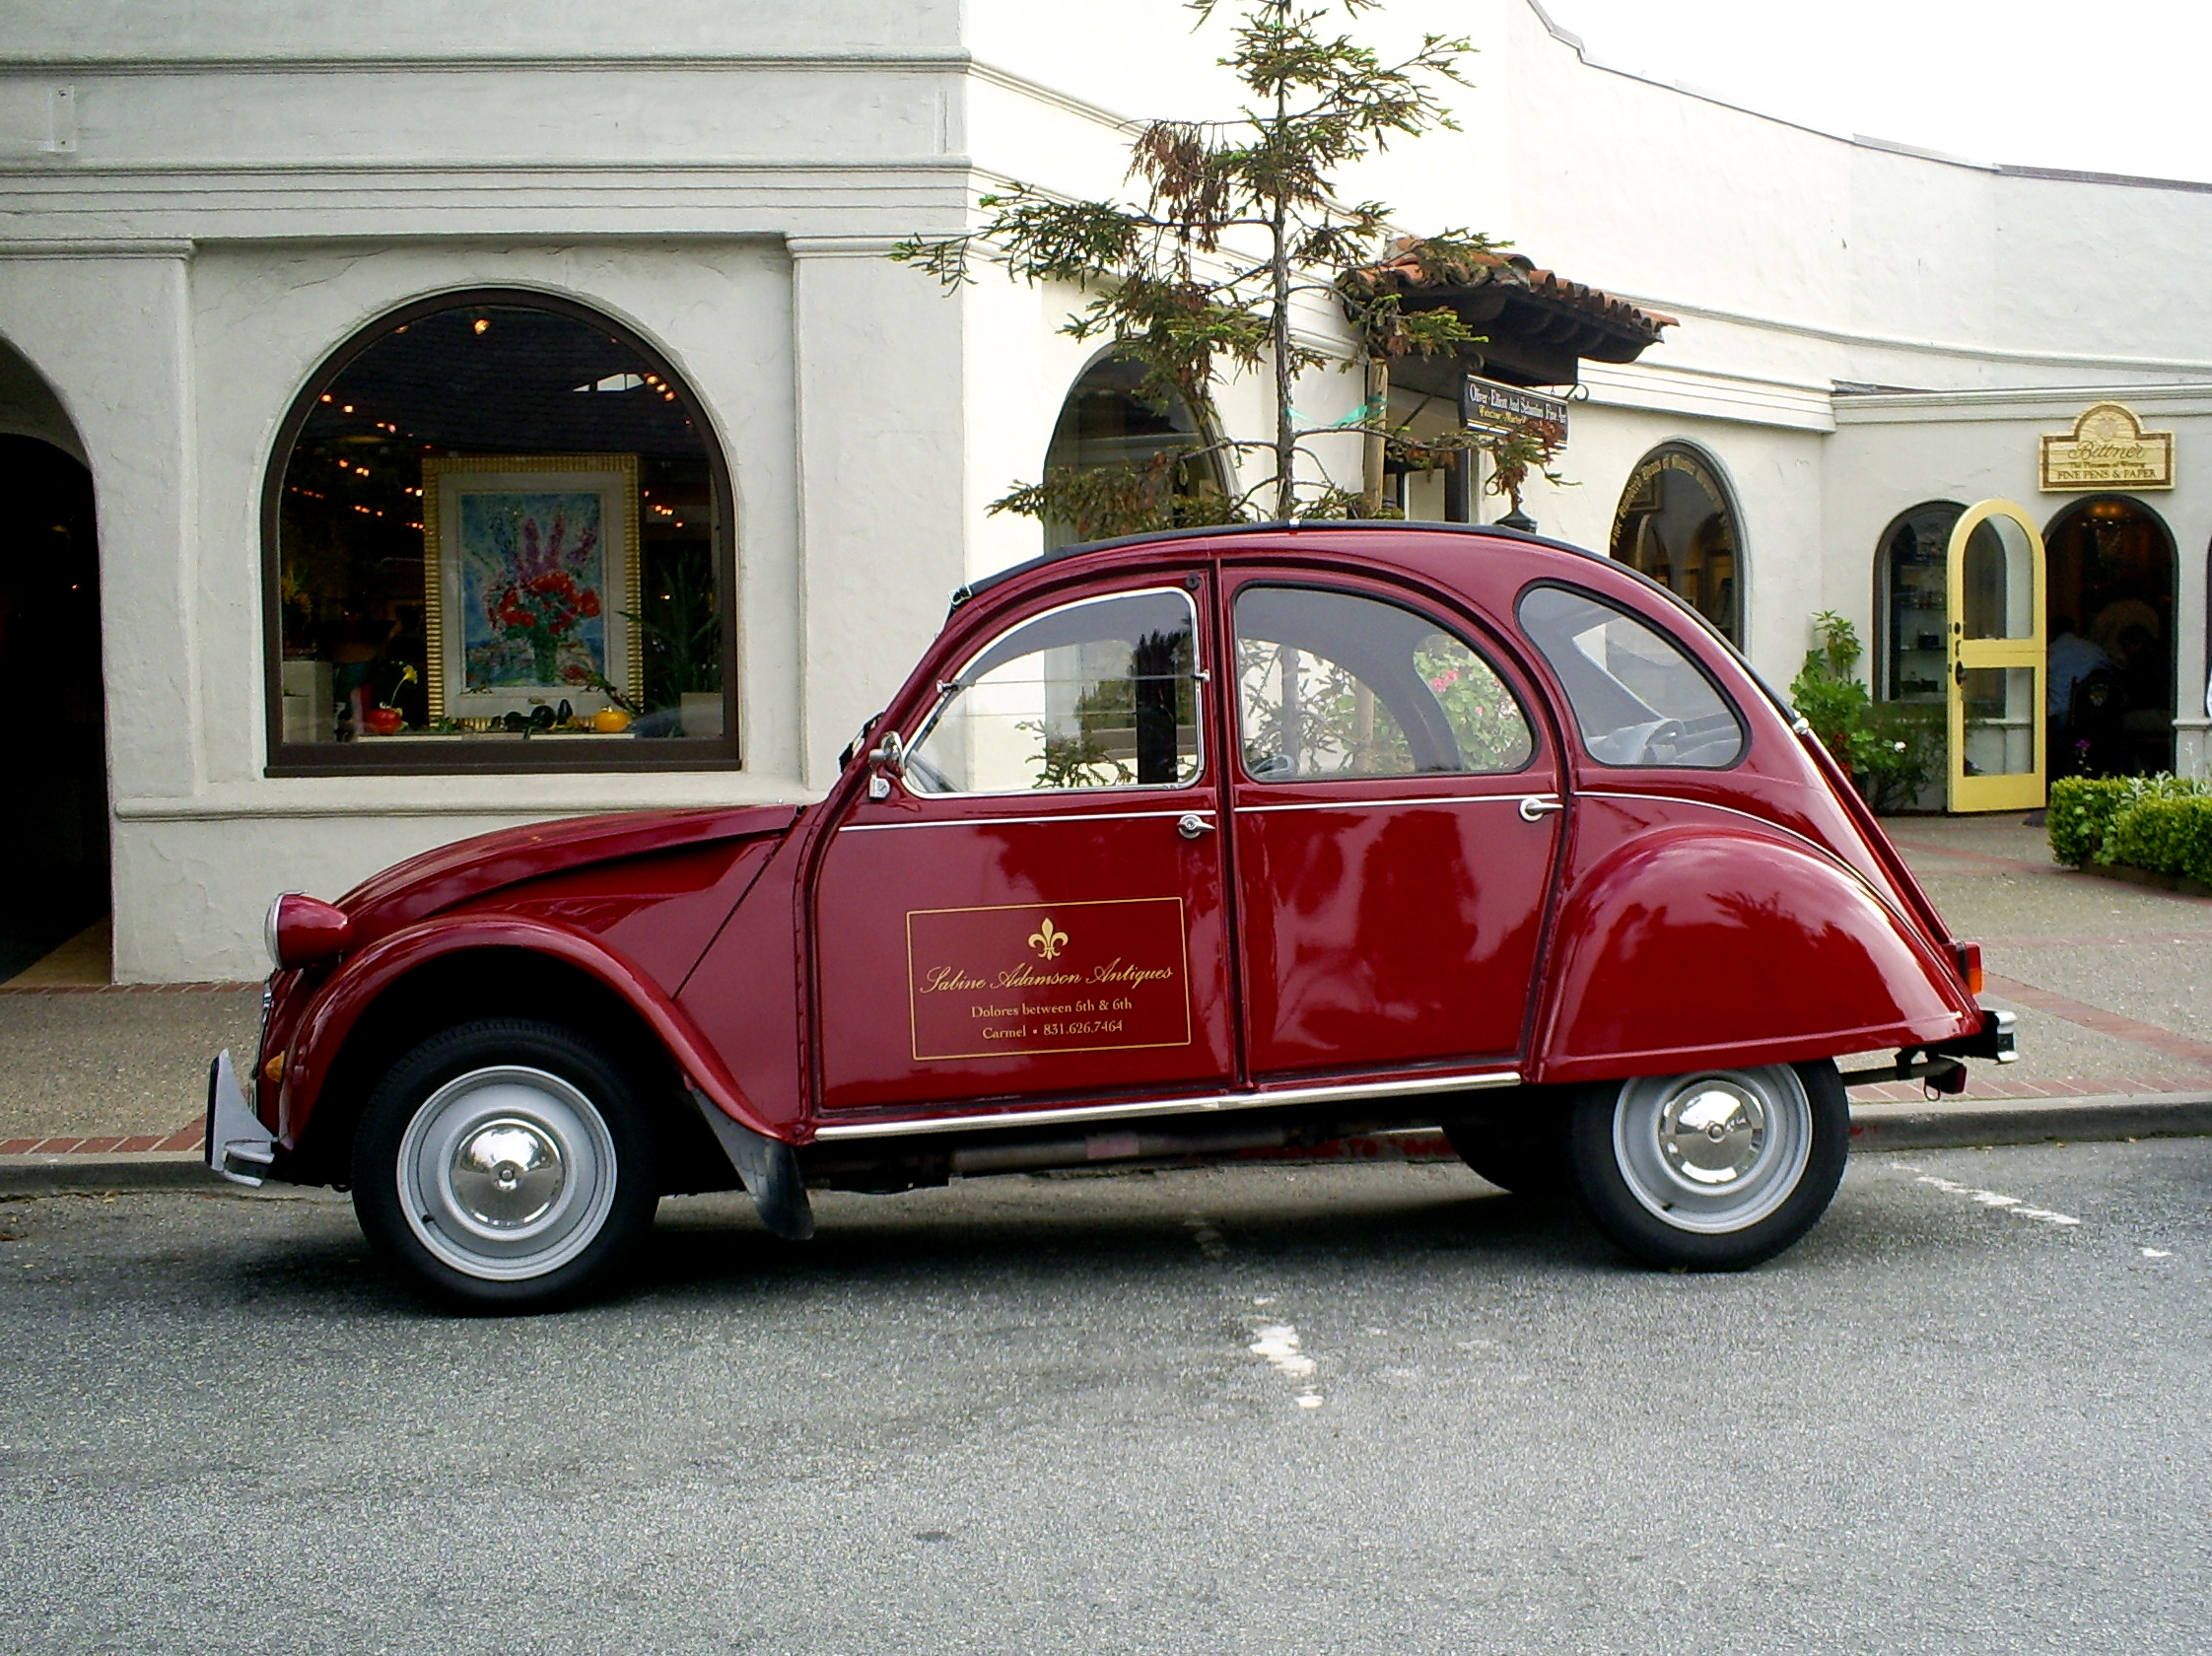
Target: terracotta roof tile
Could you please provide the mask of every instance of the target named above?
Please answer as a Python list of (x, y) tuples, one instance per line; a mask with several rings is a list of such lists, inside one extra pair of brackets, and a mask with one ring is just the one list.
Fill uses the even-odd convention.
[(1649, 343), (1657, 342), (1663, 328), (1680, 325), (1677, 317), (1643, 309), (1594, 287), (1568, 279), (1539, 266), (1523, 254), (1508, 252), (1477, 252), (1434, 265), (1424, 256), (1427, 244), (1417, 238), (1401, 238), (1390, 256), (1377, 265), (1356, 273), (1378, 287), (1409, 291), (1473, 290), (1488, 286), (1515, 290), (1530, 298), (1579, 312), (1611, 331)]

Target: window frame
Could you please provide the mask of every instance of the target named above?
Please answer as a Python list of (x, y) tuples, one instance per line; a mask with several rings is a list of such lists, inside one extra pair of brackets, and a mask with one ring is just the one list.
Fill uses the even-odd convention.
[(1007, 639), (1042, 620), (1089, 605), (1150, 594), (1170, 594), (1182, 600), (1191, 617), (1193, 693), (1198, 766), (1191, 778), (1163, 783), (1113, 783), (1084, 788), (1033, 788), (1018, 790), (934, 789), (919, 786), (909, 770), (899, 782), (909, 795), (920, 800), (1083, 798), (1134, 793), (1156, 795), (1169, 791), (1208, 788), (1211, 754), (1206, 734), (1210, 674), (1204, 662), (1205, 628), (1201, 594), (1184, 582), (1145, 584), (1101, 591), (1094, 590), (1046, 606), (1007, 622), (960, 656), (958, 669), (937, 684), (937, 693), (909, 740), (902, 738), (902, 749), (909, 757), (921, 750), (948, 708), (973, 685), (960, 682), (962, 673)]
[[(480, 287), (450, 290), (381, 312), (324, 355), (303, 383), (275, 436), (264, 470), (260, 518), (264, 762), (261, 774), (269, 778), (388, 775), (689, 772), (737, 771), (744, 765), (740, 719), (736, 518), (730, 469), (714, 425), (685, 376), (624, 322), (583, 302), (530, 288)], [(282, 510), (285, 486), (297, 444), (319, 398), (359, 358), (399, 329), (431, 315), (478, 307), (527, 309), (562, 315), (604, 331), (657, 373), (690, 420), (706, 458), (715, 515), (711, 543), (717, 576), (725, 733), (706, 737), (661, 737), (621, 743), (505, 738), (419, 743), (366, 739), (345, 743), (287, 743), (283, 736)]]
[[(1496, 645), (1484, 649), (1466, 625), (1439, 616), (1435, 605), (1417, 603), (1413, 595), (1322, 581), (1272, 578), (1265, 570), (1254, 570), (1224, 593), (1224, 659), (1236, 661), (1236, 669), (1227, 675), (1224, 715), (1236, 754), (1233, 775), (1242, 786), (1314, 786), (1344, 784), (1438, 783), (1457, 780), (1524, 776), (1544, 758), (1543, 724), (1501, 661), (1512, 661), (1511, 654)], [(1512, 701), (1528, 735), (1529, 751), (1520, 764), (1510, 768), (1268, 777), (1252, 775), (1243, 759), (1244, 704), (1237, 609), (1246, 594), (1256, 590), (1295, 590), (1362, 600), (1402, 610), (1454, 639), (1485, 664)], [(1459, 738), (1439, 701), (1436, 709), (1456, 748)]]

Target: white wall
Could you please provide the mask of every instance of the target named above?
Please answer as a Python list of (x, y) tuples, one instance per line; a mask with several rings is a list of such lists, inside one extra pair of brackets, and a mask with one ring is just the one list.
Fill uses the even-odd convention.
[(956, 0), (839, 0), (835, 7), (797, 8), (773, 0), (659, 0), (648, 7), (617, 0), (513, 0), (495, 7), (468, 0), (382, 0), (371, 11), (335, 0), (297, 0), (275, 7), (262, 0), (197, 0), (189, 6), (150, 4), (145, 0), (73, 0), (68, 6), (16, 6), (0, 12), (0, 61), (208, 63), (287, 61), (380, 61), (746, 54), (798, 56), (956, 50), (960, 11)]

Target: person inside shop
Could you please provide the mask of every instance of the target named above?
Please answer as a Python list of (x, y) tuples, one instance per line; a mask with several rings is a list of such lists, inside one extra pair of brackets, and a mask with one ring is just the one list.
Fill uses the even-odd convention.
[(2097, 745), (2099, 723), (2094, 694), (2086, 698), (2079, 693), (2100, 673), (2107, 700), (2116, 701), (2112, 659), (2104, 648), (2078, 633), (2072, 615), (2055, 615), (2051, 618), (2046, 670), (2046, 775), (2053, 776), (2091, 774), (2092, 753), (2081, 744)]

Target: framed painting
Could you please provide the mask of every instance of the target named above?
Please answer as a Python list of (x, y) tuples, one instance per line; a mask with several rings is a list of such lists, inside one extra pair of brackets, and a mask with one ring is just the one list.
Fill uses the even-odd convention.
[(423, 460), (428, 718), (433, 722), (498, 717), (565, 700), (586, 715), (610, 705), (604, 686), (613, 685), (634, 708), (640, 705), (642, 660), (633, 620), (640, 588), (639, 466), (637, 454), (475, 455)]

